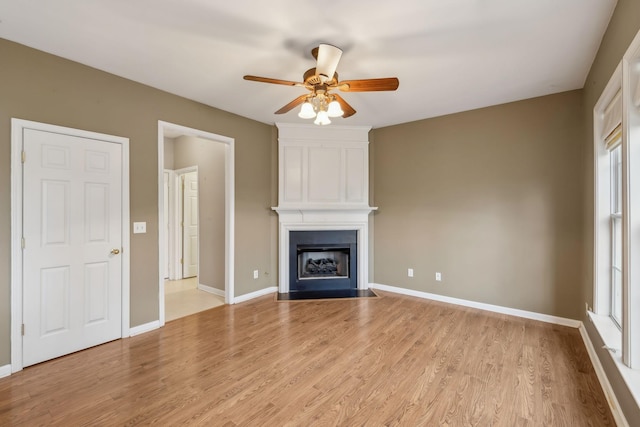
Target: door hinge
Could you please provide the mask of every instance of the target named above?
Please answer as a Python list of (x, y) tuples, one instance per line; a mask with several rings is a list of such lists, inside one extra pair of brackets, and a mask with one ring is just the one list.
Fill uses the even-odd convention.
[(26, 245), (26, 242), (24, 237), (22, 237), (21, 240), (21, 245), (22, 249), (25, 249)]
[(22, 149), (21, 156), (21, 162), (24, 164), (26, 161), (26, 152), (23, 150)]
[(180, 260), (180, 264), (183, 264), (184, 263), (182, 257)]
[(25, 326), (23, 323), (21, 326), (21, 333), (23, 337), (25, 334)]

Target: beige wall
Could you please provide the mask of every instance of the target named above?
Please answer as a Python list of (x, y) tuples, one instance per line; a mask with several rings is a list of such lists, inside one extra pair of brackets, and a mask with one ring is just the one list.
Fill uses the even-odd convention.
[(236, 296), (276, 285), (276, 274), (263, 275), (257, 280), (252, 280), (252, 271), (276, 272), (276, 260), (273, 256), (272, 244), (278, 231), (273, 226), (271, 179), (273, 175), (271, 159), (276, 148), (273, 127), (212, 108), (66, 60), (0, 39), (0, 83), (0, 213), (0, 334), (0, 367), (10, 362), (10, 121), (13, 117), (126, 137), (130, 138), (130, 197), (131, 221), (147, 221), (147, 234), (131, 234), (131, 327), (158, 320), (158, 233), (157, 136), (158, 119), (226, 136), (235, 139), (235, 221), (236, 227), (235, 274)]
[(170, 138), (164, 137), (164, 168), (170, 170), (174, 170), (174, 152), (175, 142), (174, 138)]
[(200, 284), (215, 288), (224, 291), (225, 287), (225, 144), (188, 136), (182, 136), (175, 139), (174, 150), (174, 169), (180, 169), (192, 166), (198, 166), (198, 201), (199, 267), (198, 280)]
[[(584, 162), (584, 170), (583, 187), (585, 196), (583, 207), (584, 226), (583, 231), (585, 241), (583, 264), (582, 297), (581, 301), (588, 301), (591, 307), (593, 303), (593, 251), (594, 247), (593, 234), (594, 221), (593, 198), (594, 165), (593, 150), (593, 109), (605, 87), (630, 44), (640, 29), (640, 0), (619, 0), (596, 57), (586, 80), (584, 88), (584, 101), (583, 106), (585, 138), (583, 140)], [(630, 425), (640, 425), (640, 409), (633, 399), (625, 383), (614, 365), (608, 352), (602, 349), (603, 342), (591, 324), (581, 311), (581, 317), (583, 321), (613, 388)]]
[[(579, 318), (579, 307), (582, 246), (582, 181), (581, 144), (582, 138), (581, 91), (565, 93), (375, 130), (372, 146), (374, 205), (380, 208), (374, 215), (375, 256), (374, 281), (378, 283), (557, 316)], [(443, 274), (442, 282), (435, 282), (435, 271)], [(414, 278), (407, 277), (407, 268), (414, 268)]]

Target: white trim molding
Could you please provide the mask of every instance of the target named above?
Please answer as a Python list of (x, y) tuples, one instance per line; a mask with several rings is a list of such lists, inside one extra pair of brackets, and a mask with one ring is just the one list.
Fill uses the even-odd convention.
[(199, 283), (197, 286), (198, 289), (208, 293), (223, 297), (225, 296), (225, 291), (223, 290)]
[(0, 366), (0, 378), (3, 378), (11, 375), (12, 372), (10, 363), (7, 365)]
[(637, 371), (640, 369), (640, 234), (640, 107), (635, 101), (634, 97), (640, 86), (640, 30), (638, 32), (622, 58), (622, 164), (623, 204), (622, 209), (623, 257), (622, 264), (623, 268), (622, 277), (623, 281), (622, 300), (622, 359), (625, 365)]
[(580, 327), (581, 321), (555, 316), (549, 315), (523, 310), (467, 300), (414, 290), (374, 283), (370, 283), (369, 288), (401, 294), (426, 299), (479, 309), (497, 313), (535, 320), (576, 328)]
[(132, 337), (138, 335), (155, 330), (160, 328), (160, 322), (158, 320), (150, 322), (130, 328), (130, 336)]
[(244, 302), (273, 293), (277, 293), (278, 289), (277, 287), (273, 286), (249, 293), (238, 296), (235, 298), (233, 304), (236, 304)]
[(588, 354), (604, 393), (617, 426), (622, 427), (628, 427), (629, 425), (622, 411), (614, 391), (610, 383), (602, 365), (587, 331), (583, 323), (580, 321), (579, 331), (585, 345)]

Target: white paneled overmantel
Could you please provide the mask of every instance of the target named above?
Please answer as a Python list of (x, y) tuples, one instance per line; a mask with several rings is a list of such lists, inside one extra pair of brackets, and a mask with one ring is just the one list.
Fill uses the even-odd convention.
[(347, 127), (287, 124), (277, 124), (279, 135), (279, 207), (342, 207), (368, 207), (368, 134), (371, 127)]
[(289, 235), (290, 231), (313, 230), (357, 230), (358, 260), (358, 289), (368, 288), (368, 231), (369, 215), (375, 208), (369, 206), (369, 127), (343, 126), (324, 126), (277, 123), (279, 151), (279, 205), (273, 208), (279, 214), (279, 293), (289, 292)]

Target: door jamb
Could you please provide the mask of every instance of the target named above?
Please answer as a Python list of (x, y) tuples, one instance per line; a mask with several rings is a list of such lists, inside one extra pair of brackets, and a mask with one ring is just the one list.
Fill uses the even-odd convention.
[[(160, 224), (164, 223), (164, 211), (163, 206), (164, 200), (163, 181), (164, 159), (164, 144), (165, 132), (177, 133), (181, 135), (193, 136), (219, 143), (225, 143), (225, 304), (233, 304), (235, 299), (234, 281), (235, 213), (235, 173), (234, 168), (235, 140), (232, 138), (159, 120), (158, 126), (158, 220)], [(158, 236), (159, 265), (159, 321), (161, 328), (165, 323), (165, 308), (163, 272), (164, 266), (164, 252), (162, 230)]]
[(23, 277), (22, 273), (23, 259), (22, 243), (23, 211), (23, 186), (22, 157), (23, 137), (25, 128), (85, 138), (90, 138), (122, 145), (122, 213), (122, 269), (121, 273), (122, 301), (121, 337), (128, 337), (130, 333), (130, 233), (129, 176), (129, 139), (122, 137), (20, 119), (12, 118), (11, 123), (11, 327), (11, 372), (15, 373), (23, 369), (22, 355), (22, 317)]
[(177, 257), (174, 255), (175, 249), (175, 231), (176, 227), (175, 202), (175, 174), (173, 170), (168, 169), (164, 169), (163, 174), (167, 174), (167, 200), (162, 201), (168, 203), (168, 213), (167, 218), (162, 219), (167, 221), (167, 228), (163, 222), (162, 227), (165, 230), (167, 234), (165, 238), (167, 245), (165, 252), (169, 254), (165, 261), (165, 265), (168, 269), (168, 273), (165, 279), (176, 280), (175, 265), (172, 261)]

